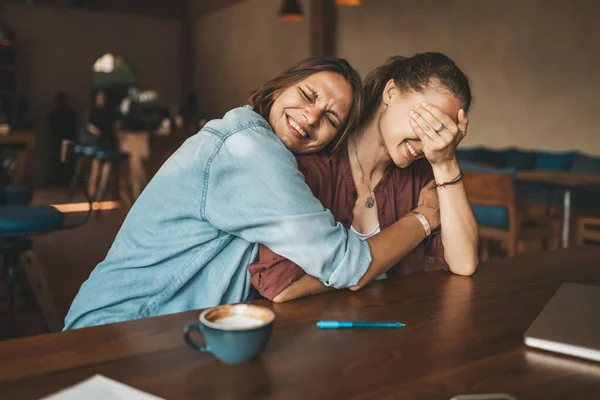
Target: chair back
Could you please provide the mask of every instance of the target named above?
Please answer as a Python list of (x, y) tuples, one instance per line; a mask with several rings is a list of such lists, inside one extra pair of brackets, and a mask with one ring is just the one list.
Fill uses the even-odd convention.
[(577, 244), (581, 245), (589, 243), (596, 244), (600, 244), (600, 217), (583, 217), (578, 220)]
[(516, 232), (519, 225), (515, 195), (515, 176), (516, 170), (513, 168), (488, 168), (461, 164), (461, 168), (464, 174), (464, 178), (463, 182), (468, 200), (472, 207), (477, 220), (478, 224), (507, 230)]

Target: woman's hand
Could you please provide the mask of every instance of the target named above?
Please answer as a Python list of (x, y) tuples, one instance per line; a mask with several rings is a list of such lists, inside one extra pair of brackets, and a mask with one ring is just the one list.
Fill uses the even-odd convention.
[(455, 159), (455, 150), (457, 146), (467, 134), (468, 121), (463, 109), (459, 110), (458, 115), (458, 124), (436, 107), (428, 103), (423, 103), (409, 112), (411, 126), (420, 139), (422, 144), (422, 150), (426, 158), (432, 165), (437, 164), (442, 164)]
[(438, 196), (434, 180), (430, 180), (421, 190), (418, 201), (418, 205), (415, 211), (418, 211), (426, 217), (432, 231), (440, 226), (440, 208)]

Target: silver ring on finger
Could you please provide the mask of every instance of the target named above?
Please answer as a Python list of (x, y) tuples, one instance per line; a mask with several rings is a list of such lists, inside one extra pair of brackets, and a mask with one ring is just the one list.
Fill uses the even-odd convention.
[(440, 127), (438, 129), (434, 129), (435, 132), (439, 134), (442, 131), (446, 128), (444, 124), (442, 123)]

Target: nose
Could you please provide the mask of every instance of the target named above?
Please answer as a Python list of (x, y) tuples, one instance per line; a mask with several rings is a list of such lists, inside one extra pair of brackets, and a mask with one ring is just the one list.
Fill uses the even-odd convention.
[(321, 112), (319, 108), (314, 106), (310, 106), (305, 110), (304, 115), (304, 117), (307, 123), (311, 126), (313, 126), (317, 124), (320, 118)]

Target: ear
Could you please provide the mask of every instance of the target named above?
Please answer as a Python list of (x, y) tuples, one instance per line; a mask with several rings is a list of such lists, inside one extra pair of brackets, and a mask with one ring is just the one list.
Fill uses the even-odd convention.
[(389, 105), (395, 98), (398, 94), (398, 89), (393, 79), (390, 79), (386, 84), (382, 94), (382, 101), (385, 105)]

